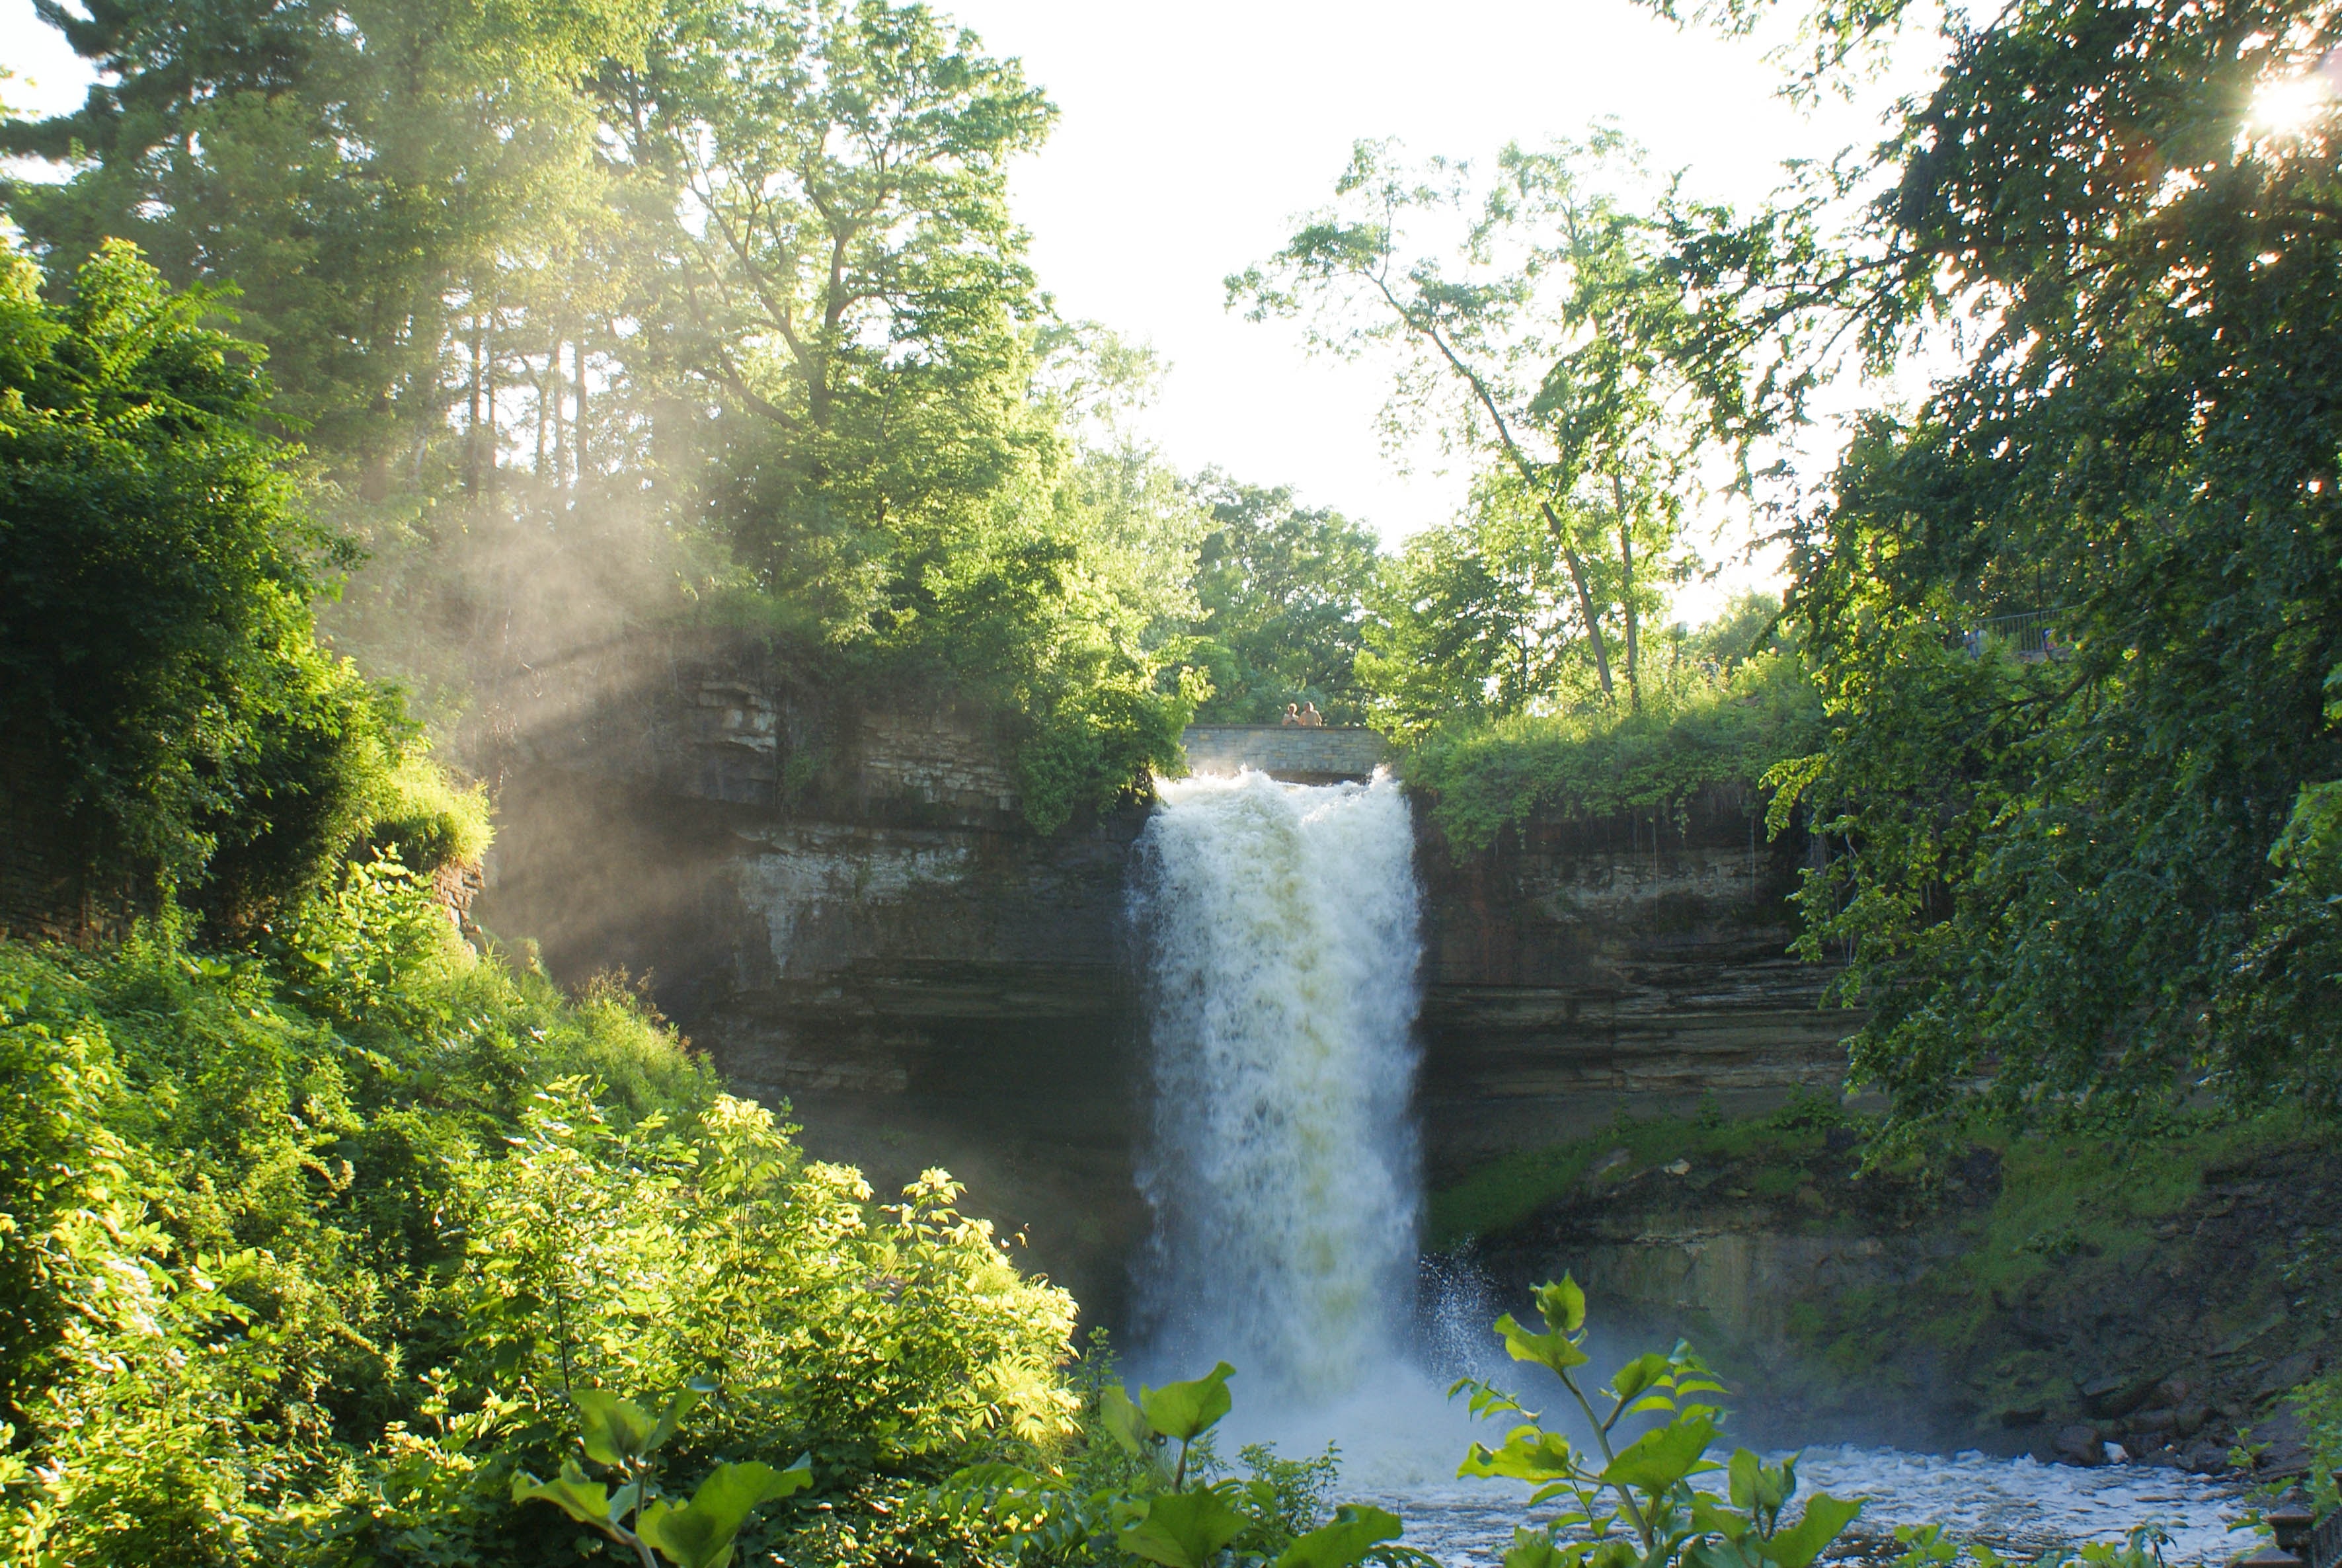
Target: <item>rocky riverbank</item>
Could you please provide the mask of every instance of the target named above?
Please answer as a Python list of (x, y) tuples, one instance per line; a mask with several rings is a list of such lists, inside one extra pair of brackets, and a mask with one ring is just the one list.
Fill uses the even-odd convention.
[(1643, 1124), (1485, 1168), (1436, 1195), (1434, 1219), (1506, 1293), (1569, 1268), (1614, 1312), (1651, 1330), (1686, 1333), (1712, 1353), (1740, 1393), (1740, 1424), (1777, 1443), (1876, 1442), (1947, 1452), (1970, 1448), (2074, 1464), (2138, 1463), (2223, 1473), (2242, 1446), (2264, 1474), (2297, 1473), (2307, 1463), (2303, 1430), (2286, 1397), (2331, 1363), (2342, 1337), (2342, 1264), (2329, 1247), (2331, 1214), (2342, 1211), (2342, 1162), (2317, 1138), (2279, 1120), (2197, 1130), (2138, 1143), (2047, 1138), (1974, 1146), (1937, 1165), (1865, 1169), (1861, 1124), (1817, 1101), (1784, 1117)]

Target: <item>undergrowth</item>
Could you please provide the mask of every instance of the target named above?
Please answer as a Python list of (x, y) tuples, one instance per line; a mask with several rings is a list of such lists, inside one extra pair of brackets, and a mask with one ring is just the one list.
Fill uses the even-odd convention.
[(1618, 704), (1565, 714), (1519, 715), (1480, 726), (1436, 732), (1416, 747), (1404, 764), (1407, 783), (1430, 796), (1434, 818), (1457, 854), (1479, 851), (1536, 814), (1594, 822), (1629, 813), (1680, 823), (1695, 798), (1711, 788), (1736, 786), (1753, 794), (1774, 764), (1812, 751), (1819, 744), (1823, 718), (1818, 692), (1794, 654), (1768, 653), (1716, 676), (1652, 690), (1638, 712)]

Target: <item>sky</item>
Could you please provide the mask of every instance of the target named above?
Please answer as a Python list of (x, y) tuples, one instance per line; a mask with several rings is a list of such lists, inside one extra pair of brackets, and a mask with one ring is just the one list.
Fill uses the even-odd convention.
[[(1397, 461), (1384, 451), (1376, 416), (1389, 389), (1386, 365), (1311, 359), (1292, 325), (1252, 324), (1225, 308), (1224, 277), (1275, 252), (1299, 215), (1325, 203), (1355, 139), (1398, 137), (1411, 154), (1487, 159), (1506, 142), (1542, 143), (1609, 116), (1700, 196), (1752, 204), (1781, 183), (1781, 163), (1875, 142), (1883, 109), (1908, 75), (1808, 113), (1786, 103), (1762, 43), (1676, 28), (1627, 0), (1453, 0), (1444, 7), (1373, 0), (960, 0), (942, 5), (996, 54), (1017, 55), (1062, 111), (1050, 144), (1013, 173), (1015, 210), (1032, 234), (1036, 269), (1066, 318), (1095, 320), (1153, 346), (1172, 368), (1146, 427), (1169, 460), (1186, 472), (1213, 465), (1248, 484), (1291, 485), (1305, 504), (1333, 507), (1372, 526), (1388, 544), (1451, 516), (1467, 483), (1426, 441)], [(24, 0), (0, 0), (0, 61), (20, 78), (1, 90), (11, 105), (46, 110), (77, 104), (88, 75)], [(1731, 588), (1769, 581), (1768, 564), (1729, 560), (1741, 540), (1718, 515), (1726, 537), (1703, 543), (1725, 574), (1678, 607), (1695, 619)]]

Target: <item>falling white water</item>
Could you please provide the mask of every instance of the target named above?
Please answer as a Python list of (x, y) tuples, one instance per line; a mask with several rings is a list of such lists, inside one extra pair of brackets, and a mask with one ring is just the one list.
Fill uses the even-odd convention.
[(1163, 783), (1162, 802), (1142, 837), (1131, 912), (1147, 956), (1155, 1114), (1139, 1182), (1155, 1216), (1138, 1281), (1141, 1354), (1166, 1375), (1192, 1375), (1226, 1358), (1242, 1373), (1238, 1407), (1322, 1408), (1354, 1392), (1394, 1362), (1410, 1313), (1418, 1217), (1418, 1149), (1409, 1116), (1419, 937), (1409, 809), (1397, 784), (1379, 772), (1370, 785), (1287, 786), (1253, 771)]
[[(1409, 811), (1396, 784), (1294, 787), (1249, 773), (1166, 783), (1142, 840), (1130, 910), (1147, 962), (1155, 1117), (1139, 1178), (1156, 1223), (1137, 1278), (1138, 1373), (1156, 1382), (1197, 1375), (1223, 1358), (1239, 1368), (1226, 1433), (1298, 1456), (1339, 1443), (1345, 1496), (1382, 1502), (1406, 1520), (1406, 1540), (1450, 1568), (1490, 1568), (1510, 1545), (1515, 1524), (1546, 1516), (1516, 1483), (1457, 1481), (1455, 1467), (1471, 1439), (1501, 1440), (1442, 1395), (1446, 1378), (1469, 1370), (1550, 1404), (1536, 1373), (1505, 1363), (1486, 1325), (1498, 1307), (1494, 1289), (1466, 1257), (1426, 1271), (1426, 1311), (1415, 1312), (1419, 1157), (1409, 1113), (1419, 939)], [(2217, 1561), (2238, 1503), (2233, 1487), (2129, 1465), (2084, 1472), (1967, 1454), (1947, 1458), (1874, 1448), (1808, 1450), (1800, 1475), (1816, 1487), (1866, 1499), (1860, 1559), (1892, 1557), (1891, 1526), (1931, 1520), (2014, 1549), (2117, 1536), (2148, 1520), (2168, 1527), (2174, 1563)], [(1629, 1353), (1606, 1346), (1595, 1353), (1604, 1367)]]

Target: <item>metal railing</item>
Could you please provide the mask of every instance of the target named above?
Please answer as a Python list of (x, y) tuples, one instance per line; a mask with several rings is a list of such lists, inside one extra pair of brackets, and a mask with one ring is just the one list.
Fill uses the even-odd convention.
[(1983, 657), (1987, 652), (2005, 652), (2024, 664), (2067, 657), (2071, 650), (2070, 639), (2058, 636), (2058, 624), (2071, 613), (2063, 609), (2014, 614), (1984, 618), (1956, 633), (1957, 645), (1972, 657)]

